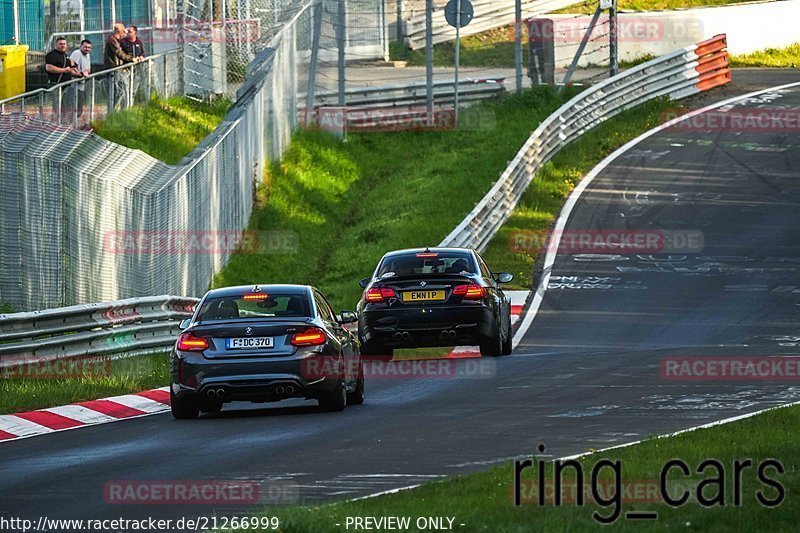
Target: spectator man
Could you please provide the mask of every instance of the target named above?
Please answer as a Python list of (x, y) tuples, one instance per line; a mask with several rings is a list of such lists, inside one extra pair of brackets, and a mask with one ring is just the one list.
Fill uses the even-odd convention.
[[(104, 51), (104, 67), (108, 69), (131, 63), (136, 63), (141, 60), (123, 51), (119, 43), (125, 38), (126, 30), (124, 24), (120, 23), (116, 23), (113, 27), (113, 32), (106, 41)], [(114, 97), (114, 108), (117, 109), (128, 107), (128, 79), (129, 73), (125, 70), (120, 70), (110, 74), (109, 89), (113, 87)]]
[(145, 53), (144, 46), (142, 41), (138, 36), (138, 29), (136, 25), (132, 25), (127, 28), (126, 38), (120, 42), (122, 50), (135, 58), (145, 58)]
[[(92, 48), (91, 40), (85, 39), (81, 41), (80, 47), (72, 52), (70, 59), (76, 66), (76, 68), (81, 75), (76, 77), (88, 77), (91, 73), (91, 59), (90, 55)], [(80, 118), (82, 114), (85, 98), (85, 83), (77, 83), (77, 91), (74, 95), (76, 102), (77, 114)]]
[[(48, 53), (45, 57), (45, 69), (48, 76), (48, 87), (53, 87), (61, 83), (69, 81), (74, 77), (78, 77), (83, 76), (77, 69), (74, 63), (67, 54), (67, 41), (65, 37), (58, 37), (55, 44), (55, 48)], [(61, 123), (62, 116), (69, 116), (63, 112), (73, 107), (68, 96), (69, 91), (62, 92), (60, 89), (51, 92), (52, 96), (52, 109), (54, 122)], [(66, 94), (66, 98), (62, 97)]]

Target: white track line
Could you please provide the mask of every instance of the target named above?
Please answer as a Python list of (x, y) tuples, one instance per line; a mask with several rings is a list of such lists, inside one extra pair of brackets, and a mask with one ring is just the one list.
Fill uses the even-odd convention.
[[(550, 235), (563, 235), (568, 220), (577, 202), (584, 191), (599, 174), (612, 162), (644, 140), (661, 131), (678, 123), (698, 115), (723, 106), (761, 94), (793, 87), (800, 86), (800, 82), (796, 82), (749, 93), (731, 98), (688, 113), (658, 126), (642, 134), (624, 145), (608, 156), (590, 171), (578, 184), (568, 198)], [(531, 303), (513, 339), (513, 345), (515, 349), (529, 329), (540, 307), (550, 279), (552, 267), (557, 255), (558, 247), (548, 242), (542, 277)]]

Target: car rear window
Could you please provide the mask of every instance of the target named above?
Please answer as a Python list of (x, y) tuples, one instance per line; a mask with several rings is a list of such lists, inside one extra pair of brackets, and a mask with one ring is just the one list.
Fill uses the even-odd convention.
[(477, 268), (471, 254), (462, 252), (446, 252), (442, 253), (426, 252), (414, 253), (392, 255), (384, 258), (379, 267), (377, 277), (382, 278), (412, 276), (419, 276), (443, 274), (477, 274)]
[(282, 317), (305, 317), (310, 316), (310, 308), (307, 296), (302, 294), (286, 294), (261, 293), (236, 296), (209, 298), (205, 300), (199, 311), (198, 318), (200, 322), (219, 320)]

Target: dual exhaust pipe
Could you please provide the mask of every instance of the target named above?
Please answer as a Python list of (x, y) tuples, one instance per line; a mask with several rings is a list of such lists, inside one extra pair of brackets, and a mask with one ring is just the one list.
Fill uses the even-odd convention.
[(409, 332), (396, 332), (394, 335), (394, 339), (397, 340), (407, 340), (411, 337)]
[(456, 331), (452, 330), (443, 330), (440, 334), (441, 339), (442, 338), (455, 338), (457, 335)]
[(279, 385), (275, 389), (276, 394), (280, 396), (289, 395), (293, 394), (295, 391), (295, 387), (292, 385), (288, 385), (284, 386)]
[(207, 393), (206, 393), (209, 398), (223, 398), (226, 394), (226, 393), (225, 389), (221, 388), (216, 389), (212, 388), (208, 389)]

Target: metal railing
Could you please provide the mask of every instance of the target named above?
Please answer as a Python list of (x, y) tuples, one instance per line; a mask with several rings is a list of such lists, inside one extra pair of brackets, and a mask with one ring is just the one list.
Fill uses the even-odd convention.
[(75, 128), (85, 128), (95, 121), (104, 119), (109, 113), (147, 102), (153, 94), (166, 98), (183, 93), (179, 68), (178, 48), (164, 53), (151, 56), (142, 61), (100, 71), (83, 78), (78, 78), (46, 88), (39, 89), (8, 98), (0, 101), (0, 113), (5, 114), (15, 113), (46, 122), (71, 126)]
[(31, 362), (38, 362), (67, 357), (100, 355), (107, 356), (122, 355), (129, 356), (163, 352), (170, 349), (179, 333), (180, 320), (191, 316), (198, 299), (172, 296), (156, 296), (74, 306), (42, 311), (0, 315), (0, 368), (7, 368)]
[[(496, 28), (506, 26), (515, 22), (515, 0), (473, 0), (474, 18), (469, 25), (461, 29), (461, 37), (472, 35)], [(420, 9), (413, 12), (412, 16), (404, 22), (403, 32), (406, 46), (412, 49), (425, 49), (425, 38), (426, 18), (424, 9)], [(568, 7), (572, 5), (581, 4), (585, 0), (522, 0), (522, 7), (523, 19), (540, 15)], [(436, 3), (432, 16), (433, 45), (453, 40), (456, 36), (455, 28), (449, 25), (445, 19), (444, 12), (444, 1)]]
[(713, 38), (641, 64), (590, 88), (577, 95), (552, 114), (539, 125), (497, 181), (475, 207), (449, 235), (441, 242), (440, 246), (471, 247), (483, 251), (496, 233), (508, 218), (537, 172), (560, 150), (594, 127), (623, 111), (661, 96), (679, 99), (728, 83), (731, 79), (725, 34)]

